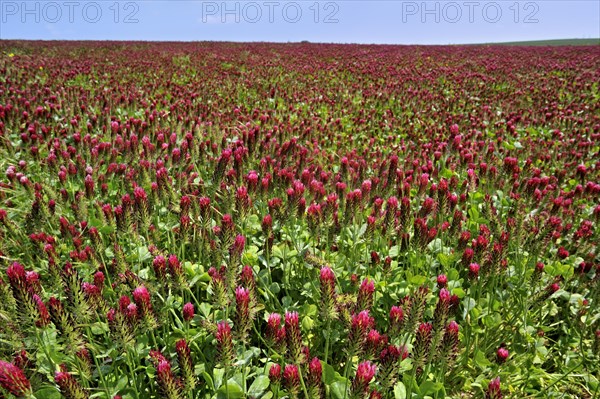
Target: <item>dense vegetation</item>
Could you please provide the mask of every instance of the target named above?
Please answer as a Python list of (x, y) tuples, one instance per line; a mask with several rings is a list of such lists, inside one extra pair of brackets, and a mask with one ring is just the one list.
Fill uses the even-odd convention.
[(0, 397), (71, 398), (394, 398), (598, 398), (600, 362), (600, 234), (600, 54), (597, 47), (432, 47), (293, 44), (4, 42), (0, 42), (0, 321)]

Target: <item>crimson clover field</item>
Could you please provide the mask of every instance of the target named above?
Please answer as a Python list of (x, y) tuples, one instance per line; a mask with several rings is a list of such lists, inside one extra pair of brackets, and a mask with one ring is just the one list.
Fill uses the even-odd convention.
[(238, 43), (54, 42), (0, 42), (0, 398), (74, 399), (345, 398), (600, 398), (600, 47), (410, 46)]

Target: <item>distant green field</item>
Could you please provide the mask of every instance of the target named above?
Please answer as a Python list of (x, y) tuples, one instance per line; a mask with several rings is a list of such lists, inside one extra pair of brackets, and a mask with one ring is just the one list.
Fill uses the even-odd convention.
[(600, 45), (600, 38), (592, 38), (588, 39), (560, 39), (550, 40), (528, 41), (511, 42), (493, 43), (485, 43), (487, 44), (502, 45), (537, 46), (549, 46), (572, 45)]

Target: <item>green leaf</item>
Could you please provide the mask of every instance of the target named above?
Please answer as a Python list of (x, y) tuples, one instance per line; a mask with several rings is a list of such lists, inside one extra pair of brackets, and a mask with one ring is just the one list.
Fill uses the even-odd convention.
[(99, 227), (103, 224), (101, 220), (96, 218), (91, 218), (88, 223), (89, 226), (98, 228)]
[(278, 294), (280, 291), (280, 286), (277, 282), (273, 282), (269, 287), (269, 290), (274, 294)]
[(283, 259), (283, 253), (281, 247), (277, 245), (273, 245), (271, 252), (273, 257), (280, 258), (278, 259)]
[(456, 280), (458, 280), (460, 276), (459, 272), (456, 269), (452, 268), (447, 271), (447, 276), (449, 281)]
[(330, 365), (322, 362), (323, 376), (323, 382), (327, 385), (331, 385), (333, 382), (338, 381), (342, 381), (346, 380)]
[(111, 396), (105, 392), (103, 389), (102, 391), (98, 391), (94, 393), (89, 396), (90, 399), (94, 399), (98, 398), (103, 399), (111, 399)]
[(344, 399), (346, 395), (344, 395), (344, 392), (346, 387), (346, 383), (342, 381), (335, 381), (337, 382), (333, 382), (330, 386), (332, 395), (333, 398), (338, 399)]
[(288, 308), (292, 305), (293, 301), (291, 297), (289, 296), (284, 296), (282, 299), (282, 305), (284, 308)]
[(114, 258), (114, 256), (115, 256), (113, 251), (112, 248), (108, 247), (104, 249), (104, 252), (106, 257), (110, 259)]
[(314, 324), (314, 320), (310, 317), (307, 316), (302, 319), (302, 329), (305, 331), (309, 331), (313, 328)]
[(154, 379), (156, 373), (156, 369), (151, 365), (150, 365), (146, 367), (146, 373), (148, 377), (152, 380)]
[(209, 373), (208, 373), (205, 371), (201, 373), (205, 381), (209, 386), (212, 391), (216, 390), (215, 389), (214, 383), (212, 378)]
[(42, 386), (41, 388), (34, 392), (34, 396), (38, 399), (61, 399), (62, 397), (61, 393), (53, 386), (49, 386), (45, 385), (47, 386)]
[(437, 256), (438, 261), (439, 261), (443, 268), (448, 268), (453, 264), (454, 260), (454, 256), (440, 252)]
[(476, 304), (476, 300), (470, 297), (465, 297), (462, 302), (463, 304), (463, 318), (465, 318), (468, 312), (473, 310), (475, 308)]
[(431, 252), (436, 253), (441, 253), (443, 249), (442, 240), (438, 238), (437, 238), (433, 240), (427, 245), (427, 247)]
[[(241, 387), (242, 387), (244, 386), (246, 381), (245, 379), (245, 375), (241, 372), (241, 368), (240, 367), (240, 371), (234, 373), (234, 374), (228, 381), (228, 383), (232, 383), (233, 382), (237, 384)], [(243, 387), (242, 389), (244, 391)]]
[(422, 275), (415, 275), (417, 276), (412, 276), (409, 280), (410, 283), (417, 286), (421, 286), (422, 285), (427, 281), (427, 277)]
[(411, 370), (412, 370), (413, 366), (412, 362), (414, 361), (409, 357), (401, 361), (401, 362), (398, 368), (398, 372), (403, 373), (405, 373)]
[(406, 389), (406, 388), (402, 382), (398, 382), (394, 387), (394, 398), (397, 399), (406, 399), (406, 394), (407, 396)]
[(250, 214), (246, 219), (246, 225), (252, 230), (256, 231), (260, 231), (261, 229), (261, 222), (259, 219), (258, 215), (254, 214)]
[(123, 375), (116, 384), (115, 391), (117, 394), (126, 387), (127, 387), (128, 383), (128, 379), (127, 375)]
[(243, 264), (245, 264), (256, 265), (258, 260), (258, 253), (259, 249), (256, 245), (251, 245), (246, 248), (246, 250), (242, 256), (242, 260)]
[(426, 380), (421, 384), (419, 388), (421, 395), (425, 396), (426, 395), (432, 395), (436, 393), (441, 389), (443, 388), (443, 384), (440, 382), (434, 382), (430, 380)]
[(411, 375), (404, 375), (403, 377), (403, 381), (407, 386), (412, 387), (412, 391), (418, 395), (420, 394), (420, 390), (418, 386), (415, 378)]
[(269, 377), (265, 375), (259, 375), (254, 381), (249, 388), (248, 392), (248, 396), (252, 397), (257, 398), (261, 397), (265, 391), (269, 386), (270, 382)]
[(303, 305), (302, 310), (302, 314), (306, 316), (313, 316), (317, 315), (317, 306), (314, 304), (309, 304), (307, 303)]
[(535, 344), (536, 352), (534, 360), (534, 364), (540, 364), (544, 362), (548, 354), (548, 350), (545, 346), (545, 341), (542, 339), (538, 339)]
[[(190, 280), (189, 281), (189, 287), (191, 288), (195, 286), (198, 282), (199, 281), (202, 279), (203, 275), (196, 275)], [(206, 272), (205, 274), (207, 274)]]
[(502, 146), (506, 149), (510, 150), (514, 150), (515, 148), (516, 147), (507, 141), (503, 141), (502, 144)]
[(200, 312), (205, 318), (209, 318), (211, 310), (211, 305), (206, 302), (202, 302), (198, 307), (198, 308)]
[(477, 209), (476, 205), (469, 207), (468, 213), (471, 220), (475, 220), (479, 219), (479, 212)]
[(96, 322), (90, 326), (91, 330), (91, 332), (95, 335), (101, 335), (109, 332), (109, 329), (107, 323), (101, 322)]
[(232, 380), (228, 380), (227, 384), (222, 385), (217, 391), (216, 396), (217, 399), (229, 399), (244, 398), (244, 392), (241, 386), (236, 382)]
[(241, 366), (249, 364), (254, 357), (259, 355), (260, 353), (260, 349), (256, 348), (251, 348), (253, 349), (246, 350), (240, 357), (239, 355), (239, 360), (234, 364), (237, 366)]
[(561, 275), (565, 278), (567, 278), (571, 277), (574, 273), (574, 268), (572, 265), (560, 263), (558, 262), (556, 265), (556, 275)]
[(108, 235), (113, 233), (115, 230), (115, 228), (113, 226), (107, 225), (99, 228), (98, 231), (104, 235)]
[(483, 322), (485, 326), (489, 328), (494, 329), (502, 323), (502, 317), (497, 313), (495, 313), (491, 315), (487, 315), (483, 317)]
[(213, 376), (214, 386), (215, 389), (221, 387), (223, 381), (224, 373), (224, 369), (219, 368), (215, 368), (213, 372)]
[(139, 246), (125, 259), (129, 262), (137, 262), (141, 263), (148, 260), (152, 259), (152, 255), (151, 254), (146, 246)]
[(474, 359), (476, 363), (480, 368), (484, 369), (493, 364), (486, 358), (485, 353), (479, 350), (477, 350), (475, 354)]
[(444, 168), (439, 174), (439, 176), (444, 178), (446, 179), (450, 179), (456, 174), (453, 171), (446, 168)]

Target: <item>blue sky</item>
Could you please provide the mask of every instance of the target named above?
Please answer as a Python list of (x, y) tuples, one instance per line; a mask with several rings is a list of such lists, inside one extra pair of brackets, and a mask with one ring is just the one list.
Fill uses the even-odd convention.
[(443, 1), (317, 1), (259, 0), (255, 1), (137, 0), (128, 1), (104, 0), (25, 1), (19, 0), (0, 0), (0, 39), (139, 40), (186, 41), (207, 40), (230, 41), (264, 41), (281, 42), (306, 40), (314, 42), (423, 44), (449, 44), (566, 38), (600, 38), (600, 0), (566, 1), (544, 0), (533, 1), (471, 0)]

